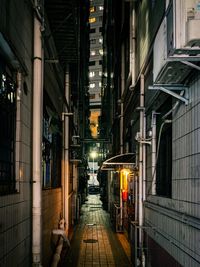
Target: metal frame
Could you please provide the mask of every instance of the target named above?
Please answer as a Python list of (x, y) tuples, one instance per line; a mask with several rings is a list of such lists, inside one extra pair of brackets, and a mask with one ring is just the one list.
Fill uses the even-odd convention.
[(185, 93), (188, 89), (188, 87), (186, 86), (175, 84), (176, 85), (173, 85), (162, 84), (158, 85), (160, 84), (156, 85), (156, 84), (152, 86), (148, 86), (148, 89), (151, 90), (159, 90), (164, 92), (180, 100), (186, 104), (184, 105), (188, 105), (189, 101), (187, 98), (180, 95), (172, 91), (177, 90), (185, 91)]

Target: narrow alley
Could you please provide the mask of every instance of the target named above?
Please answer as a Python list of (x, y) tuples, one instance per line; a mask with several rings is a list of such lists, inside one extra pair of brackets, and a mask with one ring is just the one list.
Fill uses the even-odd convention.
[(200, 0), (12, 0), (0, 0), (0, 204), (0, 267), (129, 267), (200, 267)]
[(115, 266), (125, 267), (132, 266), (130, 262), (130, 246), (124, 234), (122, 233), (115, 233), (110, 223), (109, 213), (102, 209), (102, 203), (100, 199), (100, 194), (96, 195), (88, 195), (88, 199), (82, 207), (80, 221), (77, 226), (74, 233), (71, 243), (71, 248), (64, 250), (65, 254), (60, 266), (65, 267), (69, 266), (72, 267), (90, 267), (94, 266), (98, 267)]

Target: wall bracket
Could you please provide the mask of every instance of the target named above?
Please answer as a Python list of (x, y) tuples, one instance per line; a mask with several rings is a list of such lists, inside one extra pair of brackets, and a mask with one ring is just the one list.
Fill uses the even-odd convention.
[(151, 90), (159, 90), (164, 92), (180, 100), (186, 104), (184, 105), (188, 105), (189, 100), (187, 98), (180, 95), (173, 91), (178, 90), (180, 90), (185, 92), (189, 89), (188, 88), (187, 86), (179, 85), (174, 85), (158, 84), (159, 85), (148, 86), (148, 89)]

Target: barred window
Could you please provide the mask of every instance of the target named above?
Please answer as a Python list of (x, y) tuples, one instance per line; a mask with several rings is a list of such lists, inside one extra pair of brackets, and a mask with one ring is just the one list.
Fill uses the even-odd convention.
[(43, 141), (42, 148), (43, 154), (42, 152), (43, 172), (43, 188), (53, 188), (60, 187), (61, 185), (61, 172), (62, 148), (61, 127), (61, 123), (58, 116), (54, 111), (49, 108), (45, 106), (43, 120)]
[(0, 62), (0, 80), (1, 78), (0, 85), (0, 120), (1, 124), (0, 139), (0, 195), (10, 194), (15, 192), (15, 147), (16, 125), (16, 84), (12, 76), (11, 72), (6, 71), (5, 65)]

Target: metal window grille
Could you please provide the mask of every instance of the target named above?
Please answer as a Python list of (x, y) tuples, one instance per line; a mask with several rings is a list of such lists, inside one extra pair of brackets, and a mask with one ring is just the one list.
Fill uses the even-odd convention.
[(1, 73), (0, 79), (0, 119), (1, 123), (0, 138), (0, 194), (2, 195), (16, 192), (15, 191), (15, 151), (16, 117), (16, 87), (14, 82), (11, 78), (7, 73)]

